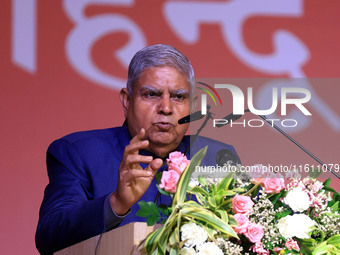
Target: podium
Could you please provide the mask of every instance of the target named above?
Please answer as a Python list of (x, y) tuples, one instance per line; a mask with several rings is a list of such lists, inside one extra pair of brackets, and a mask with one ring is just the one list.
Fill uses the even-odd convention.
[(54, 253), (54, 255), (119, 255), (139, 254), (137, 248), (141, 241), (150, 233), (161, 226), (160, 224), (153, 226), (149, 226), (144, 222), (134, 222), (136, 223), (131, 223), (104, 233), (101, 235), (96, 236)]

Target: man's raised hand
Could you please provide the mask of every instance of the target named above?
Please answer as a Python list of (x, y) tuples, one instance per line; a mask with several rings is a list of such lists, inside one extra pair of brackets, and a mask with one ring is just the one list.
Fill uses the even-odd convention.
[[(119, 179), (116, 191), (112, 194), (110, 199), (112, 207), (116, 214), (121, 215), (125, 214), (142, 196), (146, 191), (159, 168), (162, 166), (163, 162), (160, 158), (155, 159), (151, 156), (147, 156), (139, 155), (139, 150), (146, 149), (149, 145), (149, 141), (145, 139), (145, 130), (142, 128), (136, 136), (132, 138), (129, 145), (125, 147), (122, 160), (119, 169)], [(149, 165), (144, 170), (139, 163), (145, 163)]]

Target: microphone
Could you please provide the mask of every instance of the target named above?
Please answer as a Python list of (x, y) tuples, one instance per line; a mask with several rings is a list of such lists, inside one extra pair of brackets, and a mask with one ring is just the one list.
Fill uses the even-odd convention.
[(216, 161), (217, 165), (222, 167), (223, 166), (226, 164), (233, 165), (231, 166), (236, 166), (238, 162), (238, 158), (235, 156), (233, 152), (227, 149), (223, 149), (219, 151), (218, 152), (216, 155)]
[[(340, 176), (335, 172), (331, 169), (329, 168), (327, 164), (325, 164), (319, 159), (304, 147), (290, 136), (280, 128), (276, 125), (268, 120), (265, 116), (261, 115), (256, 115), (258, 116), (266, 122), (272, 127), (274, 128), (292, 142), (296, 145), (307, 154), (324, 167), (335, 176), (339, 179), (340, 179)], [(235, 115), (231, 113), (224, 118), (225, 119), (229, 121), (226, 123), (221, 124), (218, 126), (217, 124), (215, 125), (219, 127), (220, 127), (230, 123), (230, 120), (234, 120), (232, 121), (239, 119), (239, 118), (244, 115)], [(246, 109), (245, 112), (250, 112), (249, 109)]]
[[(195, 121), (203, 118), (206, 115), (202, 115), (201, 112), (202, 111), (197, 111), (193, 113), (182, 118), (178, 120), (178, 124), (183, 124)], [(210, 105), (207, 105), (207, 109), (210, 109)]]

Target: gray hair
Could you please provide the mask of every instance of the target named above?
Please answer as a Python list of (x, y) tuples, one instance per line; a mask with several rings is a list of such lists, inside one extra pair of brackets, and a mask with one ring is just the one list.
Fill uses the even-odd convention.
[(165, 66), (174, 68), (182, 74), (186, 76), (190, 85), (191, 95), (194, 87), (194, 71), (190, 63), (189, 59), (176, 49), (172, 46), (161, 44), (146, 47), (136, 53), (132, 59), (129, 65), (127, 87), (128, 92), (131, 96), (133, 92), (133, 87), (135, 83), (138, 79), (143, 71), (149, 68), (157, 67), (161, 67)]

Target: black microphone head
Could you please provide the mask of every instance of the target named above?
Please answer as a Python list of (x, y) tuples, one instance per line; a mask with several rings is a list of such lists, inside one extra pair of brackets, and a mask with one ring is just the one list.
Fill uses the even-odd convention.
[(221, 149), (216, 155), (216, 161), (217, 165), (222, 167), (223, 166), (227, 164), (235, 166), (238, 164), (238, 159), (234, 154), (233, 152), (227, 149)]
[(178, 124), (184, 124), (190, 122), (190, 115), (189, 115), (187, 116), (186, 116), (178, 120)]

